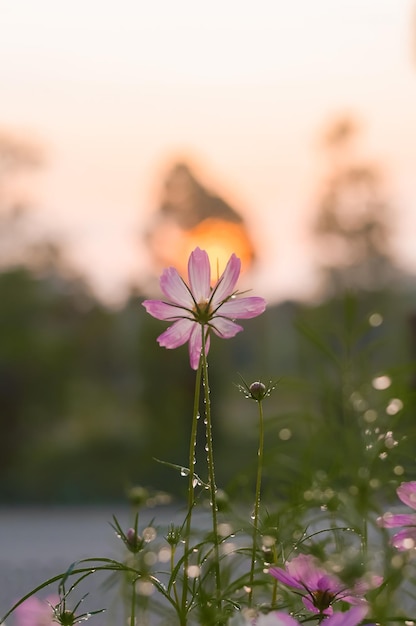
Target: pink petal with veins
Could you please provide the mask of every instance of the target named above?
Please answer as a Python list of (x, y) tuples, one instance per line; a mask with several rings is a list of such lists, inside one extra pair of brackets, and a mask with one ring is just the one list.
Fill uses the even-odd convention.
[(244, 330), (243, 327), (226, 318), (219, 317), (215, 317), (212, 323), (212, 329), (216, 335), (222, 338), (229, 338), (234, 337), (238, 333)]
[(159, 345), (168, 349), (174, 349), (186, 343), (190, 338), (192, 331), (196, 325), (192, 320), (184, 319), (176, 322), (160, 335), (157, 339)]
[[(202, 348), (202, 326), (198, 324), (194, 324), (194, 327), (190, 336), (189, 341), (189, 350), (190, 362), (191, 366), (194, 370), (198, 369)], [(205, 354), (207, 355), (209, 351), (210, 345), (210, 339), (209, 334), (206, 330), (205, 343)]]
[(185, 283), (180, 276), (176, 269), (171, 267), (164, 270), (160, 279), (160, 286), (166, 298), (173, 302), (173, 303), (186, 308), (192, 308), (194, 304), (191, 293)]
[(223, 273), (214, 288), (214, 295), (212, 301), (212, 305), (214, 309), (224, 300), (233, 293), (241, 270), (241, 260), (234, 254), (232, 254)]
[(142, 304), (145, 308), (147, 312), (155, 318), (160, 320), (171, 321), (182, 318), (189, 315), (189, 319), (193, 319), (193, 318), (191, 313), (187, 314), (183, 307), (173, 305), (157, 300), (145, 300)]
[(264, 299), (260, 297), (253, 297), (233, 298), (221, 305), (218, 311), (218, 314), (233, 319), (249, 319), (257, 316), (264, 312), (266, 307), (266, 303)]
[(208, 300), (210, 295), (210, 277), (211, 269), (208, 255), (205, 250), (201, 250), (200, 248), (196, 248), (190, 255), (188, 263), (188, 274), (190, 287), (196, 302), (199, 303), (205, 300)]

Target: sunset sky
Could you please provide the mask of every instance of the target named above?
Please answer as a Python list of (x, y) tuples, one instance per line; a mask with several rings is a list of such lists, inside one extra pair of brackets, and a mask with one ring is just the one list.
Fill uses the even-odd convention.
[(99, 293), (108, 299), (118, 299), (129, 282), (142, 282), (152, 268), (141, 237), (158, 206), (160, 185), (169, 165), (178, 158), (188, 159), (203, 182), (241, 211), (259, 248), (259, 261), (254, 290), (275, 299), (313, 292), (316, 261), (309, 231), (326, 165), (320, 140), (330, 121), (346, 113), (356, 117), (362, 130), (359, 153), (378, 165), (383, 173), (386, 196), (394, 208), (397, 261), (404, 267), (416, 273), (416, 3), (412, 0), (256, 0), (212, 0), (206, 3), (195, 0), (0, 0), (0, 129), (37, 142), (45, 154), (45, 166), (30, 179), (33, 207), (31, 217), (34, 227), (54, 235), (67, 247), (70, 259), (92, 279)]

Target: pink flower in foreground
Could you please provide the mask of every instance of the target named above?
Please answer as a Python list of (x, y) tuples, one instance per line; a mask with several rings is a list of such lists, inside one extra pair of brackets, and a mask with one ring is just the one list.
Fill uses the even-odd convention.
[[(248, 615), (246, 616), (242, 615), (232, 619), (229, 626), (300, 626), (300, 623), (293, 617), (279, 611), (275, 611), (266, 615), (262, 615), (256, 618), (252, 618)], [(335, 613), (331, 616), (326, 618), (324, 622), (325, 626), (357, 626), (367, 614), (368, 606), (359, 606), (342, 613)]]
[[(378, 525), (385, 528), (407, 527), (394, 535), (392, 539), (392, 543), (398, 550), (402, 551), (416, 549), (416, 513), (394, 514), (390, 512), (386, 512), (383, 516), (377, 519)], [(396, 490), (397, 495), (402, 502), (416, 511), (416, 481), (403, 482)]]
[(324, 570), (313, 556), (301, 554), (285, 564), (285, 569), (274, 567), (270, 568), (269, 573), (285, 585), (304, 592), (303, 603), (308, 610), (321, 615), (333, 615), (332, 603), (341, 600), (353, 605), (366, 604), (366, 600), (362, 597), (365, 592), (381, 583), (381, 577), (373, 576), (371, 585), (362, 580), (358, 582), (349, 590), (340, 579)]
[(174, 323), (157, 338), (159, 345), (171, 350), (189, 342), (190, 365), (194, 369), (198, 368), (202, 345), (202, 327), (205, 331), (205, 350), (208, 354), (210, 342), (210, 331), (223, 338), (231, 338), (244, 329), (235, 323), (234, 319), (246, 319), (258, 316), (265, 310), (265, 299), (258, 297), (247, 297), (237, 298), (238, 292), (234, 289), (241, 270), (241, 261), (234, 253), (230, 258), (224, 271), (214, 286), (211, 289), (211, 269), (207, 252), (197, 247), (190, 255), (188, 263), (188, 285), (180, 276), (176, 269), (172, 267), (164, 270), (160, 279), (160, 287), (167, 301), (146, 300), (142, 303), (147, 312), (155, 318)]
[(40, 600), (34, 596), (30, 597), (17, 607), (15, 612), (18, 626), (51, 626), (55, 623), (53, 609), (52, 607), (59, 603), (59, 596), (50, 596), (45, 600)]

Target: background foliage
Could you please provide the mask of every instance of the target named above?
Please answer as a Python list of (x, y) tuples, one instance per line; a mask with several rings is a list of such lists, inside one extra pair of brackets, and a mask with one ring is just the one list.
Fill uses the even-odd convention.
[[(4, 268), (0, 275), (0, 414), (2, 438), (0, 493), (3, 502), (93, 502), (123, 498), (128, 487), (137, 484), (182, 495), (185, 486), (173, 470), (154, 461), (154, 457), (177, 464), (186, 463), (194, 381), (185, 348), (169, 352), (158, 348), (155, 339), (162, 327), (141, 308), (141, 294), (132, 292), (124, 307), (115, 311), (98, 302), (83, 282), (60, 272), (56, 265), (35, 270), (24, 264)], [(415, 344), (414, 329), (414, 289), (410, 288), (344, 292), (313, 306), (294, 302), (271, 306), (261, 318), (247, 322), (245, 331), (231, 341), (213, 341), (210, 366), (219, 486), (243, 495), (256, 462), (257, 426), (253, 406), (238, 393), (239, 373), (250, 382), (258, 378), (278, 381), (277, 389), (266, 405), (266, 486), (276, 498), (300, 501), (305, 497), (321, 498), (326, 506), (335, 486), (350, 491), (360, 481), (371, 485), (371, 474), (394, 484), (401, 479), (414, 479)], [(398, 444), (384, 449), (378, 438), (390, 430)], [(374, 388), (373, 380), (387, 375), (391, 382), (385, 389)], [(368, 320), (377, 312), (384, 320), (379, 326), (372, 326)]]

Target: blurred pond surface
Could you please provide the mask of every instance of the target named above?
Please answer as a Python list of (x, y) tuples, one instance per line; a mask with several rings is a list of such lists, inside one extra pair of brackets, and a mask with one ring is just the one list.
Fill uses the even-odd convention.
[[(124, 505), (117, 504), (103, 506), (37, 507), (0, 507), (0, 617), (5, 614), (17, 600), (49, 578), (66, 571), (71, 564), (80, 559), (95, 557), (104, 557), (122, 560), (125, 554), (123, 546), (110, 525), (114, 514), (125, 530), (134, 524), (131, 509)], [(93, 626), (104, 626), (127, 623), (120, 599), (121, 584), (110, 586), (104, 584), (108, 581), (108, 573), (91, 576), (85, 584), (80, 585), (69, 601), (68, 608), (73, 608), (80, 598), (89, 592), (77, 613), (106, 608), (105, 613), (94, 616), (89, 623)], [(171, 523), (182, 524), (185, 512), (177, 505), (144, 509), (140, 514), (139, 531), (151, 524), (156, 528), (159, 539), (163, 536)], [(201, 530), (209, 527), (209, 518), (205, 512), (199, 512), (194, 515), (195, 527)], [(413, 597), (401, 593), (402, 611), (414, 612), (415, 607)], [(36, 596), (43, 599), (49, 594), (56, 594), (58, 587), (54, 584)], [(16, 620), (12, 616), (6, 620), (6, 626), (16, 626)], [(317, 529), (326, 526), (328, 522), (323, 519), (317, 522)], [(373, 528), (370, 532), (370, 542), (378, 540)], [(402, 507), (389, 507), (396, 512), (402, 512)], [(413, 585), (409, 582), (410, 592)]]
[[(0, 508), (0, 614), (4, 615), (14, 602), (49, 578), (66, 571), (73, 562), (83, 558), (96, 557), (107, 557), (121, 560), (124, 554), (123, 546), (110, 525), (115, 515), (124, 529), (132, 525), (133, 519), (130, 509), (122, 505), (107, 505), (98, 507), (26, 507)], [(114, 618), (120, 615), (119, 588), (115, 586), (109, 589), (103, 589), (103, 584), (109, 575), (91, 577), (88, 583), (72, 599), (76, 603), (88, 590), (89, 594), (82, 604), (82, 611), (106, 608), (106, 612), (93, 618), (90, 623), (97, 626), (111, 623)], [(170, 507), (159, 507), (155, 509), (146, 509), (140, 516), (140, 529), (155, 519), (161, 534), (171, 521), (178, 517)], [(55, 583), (49, 588), (48, 593), (54, 594), (58, 591)], [(15, 620), (8, 618), (6, 626), (14, 626)], [(47, 593), (43, 590), (37, 597), (46, 597)], [(68, 609), (73, 605), (70, 601)]]

